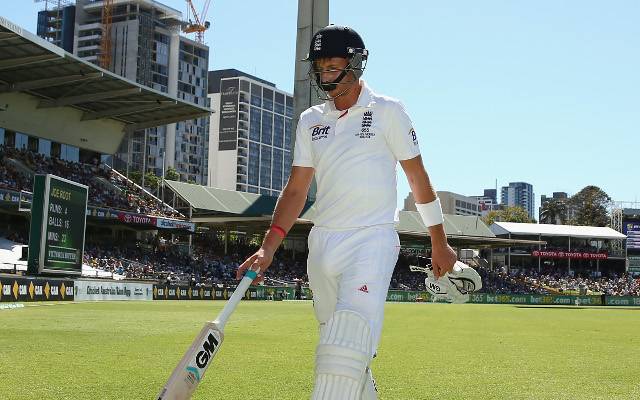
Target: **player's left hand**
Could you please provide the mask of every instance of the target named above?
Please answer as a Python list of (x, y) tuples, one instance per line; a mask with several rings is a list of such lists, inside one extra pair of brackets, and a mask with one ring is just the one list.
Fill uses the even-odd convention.
[(431, 257), (434, 276), (436, 280), (441, 276), (443, 276), (446, 272), (451, 273), (454, 265), (457, 260), (457, 256), (454, 250), (446, 243), (442, 245), (433, 247)]

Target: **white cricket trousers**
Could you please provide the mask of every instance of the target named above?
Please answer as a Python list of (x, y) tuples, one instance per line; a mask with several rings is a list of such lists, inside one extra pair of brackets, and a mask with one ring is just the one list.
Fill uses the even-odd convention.
[(352, 229), (333, 229), (313, 227), (309, 235), (309, 253), (307, 266), (310, 287), (313, 293), (314, 312), (319, 323), (324, 325), (331, 314), (337, 311), (348, 310), (357, 312), (369, 322), (373, 338), (373, 355), (377, 349), (383, 324), (384, 308), (391, 277), (396, 264), (400, 248), (400, 243), (396, 230), (390, 225), (378, 225), (369, 227)]

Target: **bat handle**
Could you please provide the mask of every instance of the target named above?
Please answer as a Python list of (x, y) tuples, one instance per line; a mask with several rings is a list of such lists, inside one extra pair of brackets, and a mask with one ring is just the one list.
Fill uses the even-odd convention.
[(247, 270), (243, 278), (226, 304), (216, 320), (216, 322), (222, 329), (235, 309), (242, 298), (244, 294), (258, 274), (259, 270), (257, 271)]

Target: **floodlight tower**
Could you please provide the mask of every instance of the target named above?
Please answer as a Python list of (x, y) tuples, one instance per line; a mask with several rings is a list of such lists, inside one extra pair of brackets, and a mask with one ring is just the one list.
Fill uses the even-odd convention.
[[(307, 57), (309, 50), (309, 45), (315, 32), (329, 25), (329, 0), (298, 0), (298, 10), (297, 33), (295, 61), (295, 75), (293, 109), (292, 128), (291, 149), (293, 149), (295, 142), (295, 133), (300, 114), (306, 109), (314, 105), (320, 104), (320, 101), (310, 86), (308, 72), (310, 67), (309, 63), (301, 61)], [(315, 178), (309, 190), (308, 198), (315, 201), (316, 189)]]

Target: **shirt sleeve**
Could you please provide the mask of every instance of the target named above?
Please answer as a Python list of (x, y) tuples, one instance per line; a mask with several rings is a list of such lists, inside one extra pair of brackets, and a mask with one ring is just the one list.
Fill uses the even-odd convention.
[(296, 131), (294, 150), (294, 156), (292, 164), (293, 166), (306, 167), (314, 167), (312, 150), (310, 136), (308, 128), (307, 129), (303, 112), (297, 126)]
[(406, 111), (404, 104), (399, 101), (395, 102), (391, 102), (387, 111), (387, 121), (389, 121), (389, 125), (386, 137), (391, 150), (397, 160), (401, 161), (410, 159), (420, 155), (420, 149), (418, 143), (417, 136), (410, 118)]

